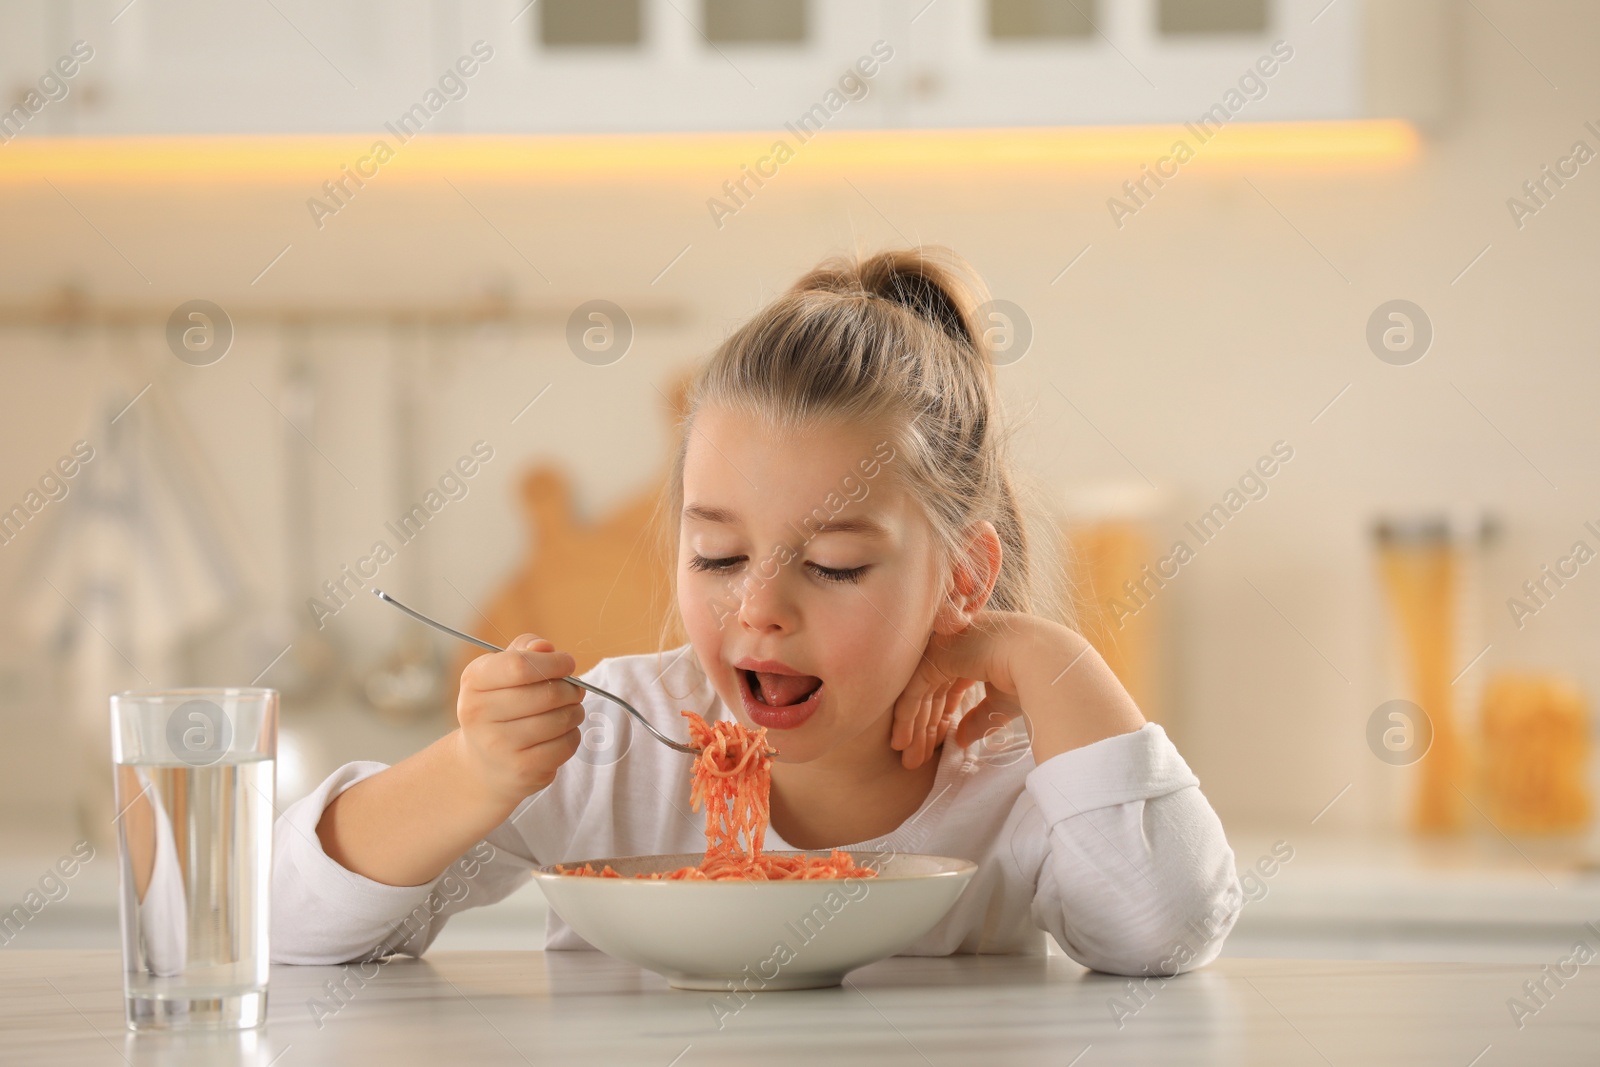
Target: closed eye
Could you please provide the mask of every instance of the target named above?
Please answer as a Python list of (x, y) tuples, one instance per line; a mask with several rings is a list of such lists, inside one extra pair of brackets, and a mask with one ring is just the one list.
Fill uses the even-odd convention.
[(869, 569), (868, 564), (852, 568), (842, 569), (828, 568), (813, 563), (808, 564), (819, 577), (832, 582), (844, 582), (853, 583), (858, 582), (863, 574)]
[[(717, 557), (706, 557), (695, 554), (687, 564), (691, 571), (715, 573), (726, 573), (747, 560), (747, 556)], [(846, 583), (857, 583), (871, 565), (864, 565), (851, 568), (831, 568), (813, 563), (806, 564), (817, 577), (829, 582)]]
[(744, 561), (746, 557), (742, 556), (715, 558), (705, 557), (695, 554), (688, 564), (690, 570), (716, 573), (728, 570), (739, 563)]

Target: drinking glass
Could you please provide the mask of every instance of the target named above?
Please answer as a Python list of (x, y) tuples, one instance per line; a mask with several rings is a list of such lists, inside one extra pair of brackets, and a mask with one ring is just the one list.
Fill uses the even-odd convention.
[(111, 698), (126, 1020), (131, 1030), (250, 1028), (264, 1024), (267, 1006), (269, 893), (274, 805), (278, 692), (262, 687), (122, 691)]

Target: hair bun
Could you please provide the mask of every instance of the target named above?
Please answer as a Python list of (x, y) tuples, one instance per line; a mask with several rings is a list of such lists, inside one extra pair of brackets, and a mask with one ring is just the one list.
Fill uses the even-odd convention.
[(797, 283), (796, 289), (815, 289), (847, 294), (854, 293), (881, 298), (903, 306), (975, 352), (982, 350), (982, 332), (978, 321), (979, 309), (988, 297), (985, 285), (967, 261), (948, 247), (933, 245), (907, 249), (886, 250), (852, 261), (836, 261), (813, 272)]

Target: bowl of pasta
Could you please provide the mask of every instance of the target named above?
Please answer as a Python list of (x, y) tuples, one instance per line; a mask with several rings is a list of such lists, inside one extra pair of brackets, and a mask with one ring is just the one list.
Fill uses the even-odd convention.
[(910, 947), (944, 917), (976, 874), (976, 864), (966, 859), (882, 851), (768, 852), (762, 846), (769, 815), (771, 756), (764, 729), (751, 730), (734, 721), (707, 722), (687, 711), (693, 744), (699, 751), (692, 774), (691, 806), (705, 811), (707, 846), (704, 853), (574, 860), (533, 871), (552, 910), (594, 948), (662, 974), (673, 987), (727, 992), (814, 988), (839, 985), (847, 972)]
[(978, 869), (968, 860), (917, 854), (832, 851), (828, 853), (774, 852), (762, 856), (812, 874), (768, 879), (672, 877), (685, 870), (700, 870), (707, 857), (695, 854), (599, 859), (534, 871), (550, 907), (584, 940), (603, 952), (654, 971), (678, 988), (716, 991), (805, 989), (839, 985), (849, 971), (892, 955), (912, 945), (944, 917)]

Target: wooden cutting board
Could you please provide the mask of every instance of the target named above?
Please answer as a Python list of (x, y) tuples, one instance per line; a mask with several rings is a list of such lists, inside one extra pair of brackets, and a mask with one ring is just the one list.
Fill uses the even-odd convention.
[[(668, 472), (664, 465), (648, 488), (591, 520), (578, 513), (571, 479), (558, 464), (542, 463), (527, 469), (520, 482), (520, 505), (527, 533), (523, 560), (497, 588), (473, 635), (502, 646), (522, 633), (535, 633), (576, 657), (578, 674), (607, 657), (655, 651), (662, 647), (663, 624), (672, 610), (670, 576), (676, 558), (666, 557), (660, 543), (657, 510), (662, 506)], [(670, 448), (675, 449), (688, 381), (685, 377), (672, 389), (666, 405), (671, 427)], [(481, 652), (467, 648), (457, 657), (446, 714), (453, 719), (461, 669)]]

